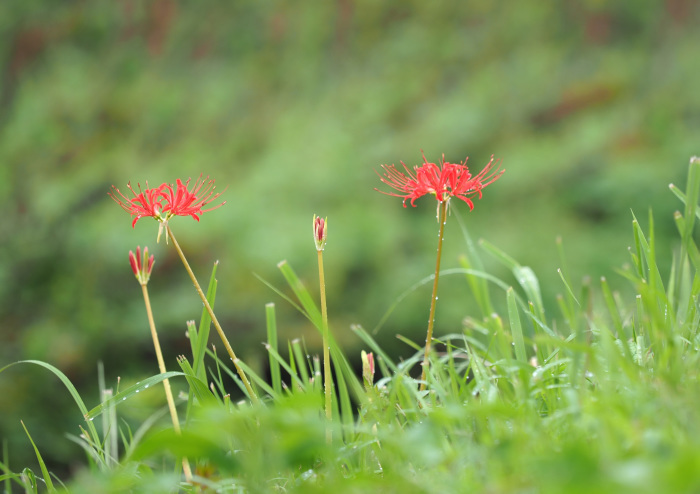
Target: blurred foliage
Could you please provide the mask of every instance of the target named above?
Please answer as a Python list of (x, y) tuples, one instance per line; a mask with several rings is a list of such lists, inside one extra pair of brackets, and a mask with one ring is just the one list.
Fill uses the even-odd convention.
[[(603, 3), (598, 0), (441, 3), (351, 0), (324, 3), (128, 1), (112, 2), (13, 0), (0, 3), (0, 201), (4, 213), (0, 228), (0, 364), (26, 357), (45, 360), (62, 369), (82, 389), (96, 391), (95, 362), (104, 360), (109, 383), (157, 372), (138, 287), (128, 267), (127, 250), (147, 244), (157, 258), (150, 289), (168, 365), (188, 348), (184, 321), (198, 317), (201, 307), (172, 248), (155, 244), (156, 224), (146, 218), (131, 230), (129, 218), (106, 195), (111, 184), (172, 182), (179, 177), (210, 175), (225, 192), (226, 206), (203, 216), (199, 224), (183, 218), (172, 223), (196, 273), (205, 280), (214, 260), (220, 259), (217, 313), (241, 356), (254, 367), (263, 357), (264, 303), (278, 298), (253, 275), (278, 283), (277, 262), (287, 257), (310, 283), (316, 278), (311, 222), (313, 214), (328, 216), (330, 227), (326, 258), (329, 311), (334, 331), (348, 349), (357, 343), (346, 329), (355, 321), (372, 328), (399, 293), (432, 271), (435, 239), (434, 204), (424, 198), (414, 211), (371, 190), (380, 184), (374, 172), (382, 163), (419, 164), (422, 150), (430, 161), (469, 159), (477, 171), (494, 153), (508, 171), (464, 217), (474, 238), (484, 237), (541, 273), (545, 302), (551, 308), (557, 280), (555, 236), (562, 235), (573, 277), (608, 275), (626, 259), (631, 208), (641, 213), (653, 204), (660, 251), (669, 251), (673, 200), (665, 185), (682, 180), (688, 157), (699, 152), (700, 93), (697, 89), (700, 6), (690, 0)], [(75, 431), (79, 421), (63, 392), (45, 374), (14, 371), (1, 379), (0, 436), (21, 444), (18, 416), (51, 445), (45, 456), (55, 462), (68, 455), (61, 431)], [(406, 299), (377, 336), (384, 345), (400, 333), (419, 340), (425, 327), (429, 286)], [(464, 287), (444, 278), (436, 334), (458, 331), (473, 305)], [(319, 343), (307, 322), (279, 307), (282, 337), (307, 337), (311, 349)], [(455, 266), (464, 246), (455, 221), (448, 225), (443, 266)]]

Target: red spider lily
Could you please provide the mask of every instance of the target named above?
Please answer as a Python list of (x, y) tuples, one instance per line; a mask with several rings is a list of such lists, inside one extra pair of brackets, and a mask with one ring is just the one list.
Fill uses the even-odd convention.
[(314, 214), (313, 221), (313, 225), (314, 239), (317, 250), (320, 251), (324, 250), (325, 245), (327, 236), (327, 219), (324, 219), (315, 215)]
[(141, 255), (140, 246), (138, 246), (134, 255), (133, 251), (129, 251), (129, 259), (132, 270), (138, 281), (143, 285), (147, 284), (150, 278), (154, 262), (154, 255), (148, 256), (148, 248), (145, 246), (143, 253), (143, 258)]
[(126, 211), (135, 217), (131, 225), (134, 227), (137, 221), (143, 217), (152, 217), (161, 221), (161, 212), (163, 208), (162, 202), (164, 198), (163, 190), (165, 183), (156, 188), (148, 188), (148, 184), (146, 181), (146, 189), (142, 191), (139, 183), (138, 185), (139, 193), (137, 194), (132, 187), (129, 182), (127, 186), (134, 196), (131, 199), (124, 195), (119, 189), (112, 185), (112, 192), (107, 194)]
[(189, 178), (184, 185), (180, 179), (176, 179), (176, 185), (168, 184), (163, 184), (163, 195), (165, 203), (163, 210), (166, 216), (166, 220), (173, 216), (191, 216), (198, 221), (201, 214), (218, 208), (225, 204), (225, 201), (218, 205), (208, 209), (201, 209), (211, 202), (216, 200), (223, 192), (215, 193), (215, 181), (211, 180), (207, 181), (209, 177), (202, 179), (201, 175), (195, 182), (191, 190), (187, 190), (191, 180)]
[(401, 161), (406, 173), (398, 171), (394, 165), (382, 165), (384, 176), (380, 176), (381, 181), (400, 193), (378, 191), (385, 194), (404, 198), (403, 204), (406, 208), (406, 201), (410, 198), (411, 206), (415, 206), (415, 200), (427, 194), (434, 194), (438, 202), (449, 201), (452, 197), (456, 197), (467, 203), (472, 211), (474, 207), (471, 197), (475, 196), (482, 197), (482, 189), (496, 180), (501, 176), (504, 170), (500, 170), (500, 160), (494, 161), (493, 156), (483, 170), (473, 177), (470, 173), (465, 161), (458, 164), (444, 162), (444, 154), (439, 164), (431, 163), (423, 156), (424, 162), (421, 166), (415, 166), (413, 172)]

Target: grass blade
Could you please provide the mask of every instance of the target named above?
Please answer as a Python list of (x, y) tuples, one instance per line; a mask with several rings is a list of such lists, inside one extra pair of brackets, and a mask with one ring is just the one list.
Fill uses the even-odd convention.
[(522, 327), (518, 312), (513, 289), (509, 288), (507, 292), (507, 304), (510, 324), (515, 350), (516, 359), (521, 362), (526, 363), (527, 361), (527, 357), (522, 330)]
[[(278, 351), (278, 337), (276, 320), (275, 307), (275, 303), (268, 303), (265, 307), (266, 317), (267, 339), (267, 345), (277, 353)], [(274, 357), (272, 353), (268, 352), (269, 358), (270, 371), (272, 386), (276, 394), (280, 395), (282, 391), (281, 386), (281, 374), (279, 360)]]
[[(62, 371), (51, 365), (42, 361), (32, 360), (23, 360), (12, 363), (0, 368), (0, 373), (9, 368), (17, 364), (26, 363), (37, 365), (50, 371), (56, 375), (66, 387), (80, 410), (83, 417), (87, 419), (88, 412), (86, 407), (76, 388)], [(94, 444), (99, 444), (99, 436), (94, 425), (90, 420), (87, 425), (91, 437)]]
[(27, 429), (23, 421), (20, 421), (34, 449), (45, 483), (49, 492), (55, 492), (56, 490), (54, 486), (47, 468), (43, 459), (39, 451)]
[(203, 381), (196, 376), (194, 370), (190, 365), (188, 360), (183, 356), (178, 356), (177, 361), (183, 372), (193, 394), (201, 405), (219, 402), (218, 398), (210, 389), (205, 381)]
[(298, 277), (286, 260), (279, 263), (278, 267), (303, 308), (304, 312), (317, 328), (322, 328), (322, 318), (321, 313), (308, 290)]
[(171, 371), (164, 373), (155, 375), (140, 381), (115, 395), (110, 399), (102, 403), (88, 412), (85, 412), (85, 417), (88, 421), (88, 426), (91, 426), (92, 419), (98, 416), (109, 408), (119, 403), (124, 401), (138, 393), (163, 381), (163, 380), (178, 376), (185, 376), (185, 373)]
[(624, 332), (621, 319), (620, 314), (613, 296), (607, 281), (605, 277), (601, 277), (601, 284), (604, 300), (616, 331), (617, 337), (622, 339), (624, 336)]
[[(198, 330), (194, 339), (191, 338), (193, 349), (193, 366), (194, 374), (201, 380), (206, 382), (206, 372), (204, 364), (204, 360), (210, 332), (211, 322), (211, 318), (208, 311), (204, 307), (202, 314)], [(213, 311), (215, 304), (216, 292), (218, 283), (215, 277), (218, 265), (218, 261), (216, 261), (213, 267), (206, 296), (210, 306)]]
[(361, 338), (372, 350), (375, 354), (381, 357), (386, 365), (394, 372), (398, 371), (396, 364), (392, 360), (381, 348), (375, 340), (371, 336), (362, 326), (358, 325), (352, 325), (351, 330)]

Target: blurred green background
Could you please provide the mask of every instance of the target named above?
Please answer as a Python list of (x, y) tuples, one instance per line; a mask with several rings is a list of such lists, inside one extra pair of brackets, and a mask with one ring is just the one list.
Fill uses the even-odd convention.
[[(96, 362), (104, 360), (108, 384), (127, 383), (158, 372), (139, 288), (128, 265), (127, 251), (147, 244), (157, 259), (149, 288), (168, 368), (176, 370), (175, 355), (188, 353), (185, 320), (199, 318), (202, 307), (171, 245), (156, 244), (157, 223), (144, 218), (132, 230), (129, 216), (106, 196), (112, 184), (173, 182), (202, 174), (214, 177), (228, 204), (195, 220), (178, 217), (171, 225), (201, 282), (206, 284), (213, 262), (220, 259), (217, 313), (237, 352), (254, 367), (264, 366), (264, 303), (275, 301), (284, 338), (304, 337), (312, 353), (319, 344), (308, 323), (253, 275), (284, 286), (275, 264), (286, 258), (317, 294), (316, 256), (311, 231), (313, 213), (329, 218), (329, 241), (324, 255), (332, 330), (359, 362), (359, 344), (348, 329), (355, 322), (372, 330), (400, 293), (433, 271), (436, 229), (434, 199), (423, 198), (415, 209), (372, 190), (381, 185), (375, 173), (383, 163), (420, 164), (422, 149), (429, 161), (468, 159), (475, 173), (495, 154), (507, 170), (469, 213), (464, 204), (456, 204), (473, 237), (487, 239), (539, 274), (550, 311), (560, 290), (555, 237), (563, 238), (573, 281), (606, 274), (615, 288), (625, 289), (613, 270), (627, 260), (632, 208), (645, 225), (648, 207), (654, 208), (660, 253), (669, 258), (676, 232), (670, 215), (677, 206), (666, 185), (683, 182), (689, 157), (700, 152), (700, 6), (693, 0), (454, 2), (340, 0), (333, 2), (19, 1), (0, 2), (0, 202), (0, 366), (19, 359), (42, 359), (62, 369), (82, 391), (89, 407), (97, 404)], [(18, 471), (31, 456), (18, 420), (23, 419), (46, 458), (60, 471), (84, 462), (79, 449), (62, 435), (77, 432), (81, 416), (57, 378), (29, 365), (0, 373), (0, 436), (9, 440), (11, 466)], [(398, 333), (423, 342), (430, 287), (426, 285), (405, 299), (376, 336), (393, 354), (411, 351), (394, 337)], [(472, 307), (463, 277), (442, 280), (436, 333), (458, 332)], [(465, 247), (456, 220), (449, 220), (442, 267), (455, 267)], [(155, 391), (119, 412), (136, 421), (165, 400)], [(493, 262), (486, 269), (514, 284), (509, 274)]]

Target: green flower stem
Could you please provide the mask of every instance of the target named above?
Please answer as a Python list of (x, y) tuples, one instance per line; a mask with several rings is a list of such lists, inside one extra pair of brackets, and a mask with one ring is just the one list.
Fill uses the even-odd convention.
[(209, 303), (185, 257), (176, 239), (173, 235), (169, 224), (166, 224), (167, 236), (172, 240), (181, 260), (189, 275), (223, 343), (241, 379), (253, 402), (257, 404), (259, 400), (248, 379), (245, 373), (239, 364), (239, 360), (236, 356), (215, 315)]
[[(154, 346), (157, 358), (159, 369), (161, 374), (165, 373), (166, 369), (159, 341), (157, 334), (148, 292), (146, 283), (141, 284), (148, 319)], [(165, 391), (167, 403), (169, 408), (174, 430), (180, 436), (181, 430), (172, 392), (168, 378), (164, 379), (163, 383)], [(192, 473), (187, 457), (182, 458), (183, 471), (187, 482), (192, 482)]]
[(432, 293), (425, 349), (425, 354), (422, 369), (420, 391), (425, 390), (426, 386), (426, 381), (427, 371), (430, 362), (429, 358), (431, 347), (434, 325), (438, 286), (442, 249), (444, 234), (444, 229), (446, 221), (448, 201), (441, 201), (438, 210), (439, 232), (438, 241), (436, 267), (434, 277), (434, 281)]
[[(332, 419), (332, 383), (329, 339), (329, 332), (327, 310), (325, 287), (325, 280), (323, 264), (323, 250), (318, 250), (318, 257), (319, 277), (321, 302), (323, 331), (322, 335), (324, 375), (325, 405), (326, 418), (329, 424)], [(328, 428), (326, 434), (327, 443), (332, 443), (332, 430)]]

